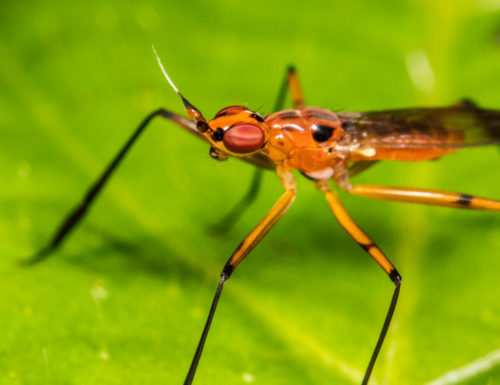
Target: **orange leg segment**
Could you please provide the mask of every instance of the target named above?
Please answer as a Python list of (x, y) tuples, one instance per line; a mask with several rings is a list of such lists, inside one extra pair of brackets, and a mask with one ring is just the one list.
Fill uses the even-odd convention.
[(288, 73), (288, 81), (291, 92), (293, 104), (294, 108), (298, 109), (303, 108), (305, 104), (302, 92), (298, 78), (297, 74), (294, 67), (290, 67)]
[(286, 191), (282, 195), (264, 218), (259, 223), (244, 239), (236, 249), (224, 267), (222, 272), (220, 281), (213, 299), (209, 314), (207, 319), (192, 362), (184, 383), (184, 385), (191, 385), (194, 377), (215, 312), (224, 285), (226, 281), (231, 275), (234, 270), (262, 239), (284, 214), (293, 202), (296, 194), (296, 188), (292, 172), (281, 167), (277, 167), (277, 173)]
[(232, 272), (260, 241), (267, 233), (279, 220), (284, 214), (293, 202), (296, 194), (295, 187), (295, 182), (290, 171), (278, 168), (278, 174), (286, 190), (269, 212), (261, 221), (245, 238), (240, 244), (226, 264), (223, 271), (227, 276), (228, 279)]
[(367, 385), (378, 355), (383, 343), (392, 319), (398, 299), (401, 283), (401, 276), (393, 265), (381, 250), (361, 228), (355, 223), (346, 210), (336, 192), (328, 188), (326, 182), (318, 181), (317, 187), (322, 190), (329, 205), (334, 215), (341, 225), (356, 242), (377, 262), (388, 275), (395, 285), (391, 301), (380, 333), (375, 347), (371, 357), (361, 385)]
[(345, 188), (346, 191), (352, 194), (375, 199), (404, 202), (425, 204), (446, 207), (477, 210), (500, 211), (500, 201), (496, 200), (477, 197), (472, 195), (449, 192), (435, 190), (411, 188), (395, 187), (375, 185), (355, 185), (346, 187)]
[(330, 208), (341, 225), (356, 242), (372, 257), (389, 276), (394, 282), (394, 276), (400, 276), (394, 266), (375, 243), (371, 239), (354, 221), (346, 210), (336, 192), (323, 185), (320, 181), (320, 188), (324, 193)]

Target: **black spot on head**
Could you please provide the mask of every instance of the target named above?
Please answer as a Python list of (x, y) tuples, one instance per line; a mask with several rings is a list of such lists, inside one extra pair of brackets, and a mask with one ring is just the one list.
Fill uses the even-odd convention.
[(215, 132), (211, 135), (211, 138), (215, 141), (221, 141), (223, 139), (225, 132), (225, 131), (220, 128), (217, 128)]
[(320, 142), (324, 142), (326, 141), (332, 136), (334, 129), (333, 127), (324, 125), (316, 125), (316, 129), (313, 133), (313, 137), (315, 141)]
[(253, 113), (249, 116), (252, 118), (258, 121), (259, 122), (264, 122), (264, 120), (259, 114)]

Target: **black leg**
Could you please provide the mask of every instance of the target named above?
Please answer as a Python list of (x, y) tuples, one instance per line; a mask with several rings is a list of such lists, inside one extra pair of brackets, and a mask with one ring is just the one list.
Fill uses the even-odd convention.
[(82, 219), (110, 177), (129, 150), (153, 118), (159, 116), (172, 121), (192, 133), (203, 138), (197, 131), (194, 123), (183, 117), (164, 109), (160, 109), (147, 116), (124, 145), (106, 168), (98, 179), (87, 192), (78, 206), (69, 213), (58, 227), (48, 244), (44, 247), (32, 257), (22, 262), (22, 264), (29, 265), (42, 261), (51, 255), (63, 242)]
[(390, 325), (396, 306), (399, 294), (401, 283), (401, 278), (399, 274), (392, 279), (395, 285), (393, 294), (389, 308), (381, 331), (375, 347), (371, 357), (362, 382), (362, 385), (367, 385), (374, 366), (379, 353)]
[(184, 383), (184, 385), (190, 385), (192, 382), (202, 353), (209, 330), (212, 323), (213, 318), (225, 282), (229, 277), (223, 272), (221, 275), (221, 279), (220, 281), (213, 299), (211, 307), (200, 339)]

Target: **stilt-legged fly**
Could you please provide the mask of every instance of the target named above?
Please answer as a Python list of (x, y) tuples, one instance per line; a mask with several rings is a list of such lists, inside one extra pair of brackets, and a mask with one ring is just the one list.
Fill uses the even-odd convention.
[[(275, 172), (285, 191), (266, 215), (242, 241), (222, 269), (221, 276), (203, 331), (184, 383), (188, 385), (192, 383), (223, 287), (237, 267), (285, 213), (295, 198), (296, 186), (292, 170), (297, 170), (311, 181), (324, 195), (334, 215), (344, 229), (379, 265), (394, 284), (394, 290), (386, 316), (361, 384), (367, 384), (395, 311), (402, 280), (399, 272), (376, 244), (354, 221), (344, 207), (337, 194), (328, 184), (331, 179), (335, 186), (351, 194), (369, 198), (466, 209), (500, 211), (500, 201), (464, 194), (425, 189), (394, 187), (375, 185), (351, 184), (350, 178), (382, 160), (417, 161), (437, 159), (465, 147), (500, 143), (500, 111), (484, 109), (467, 100), (443, 108), (419, 108), (366, 112), (337, 112), (315, 107), (306, 107), (295, 70), (289, 67), (279, 94), (274, 113), (264, 116), (246, 107), (232, 106), (223, 108), (210, 121), (182, 95), (170, 79), (157, 56), (160, 67), (171, 86), (181, 99), (189, 119), (165, 109), (159, 109), (147, 116), (86, 194), (81, 202), (64, 220), (47, 246), (32, 258), (28, 263), (40, 262), (56, 249), (81, 220), (121, 161), (154, 117), (164, 117), (210, 144), (210, 157), (222, 161), (233, 155), (258, 167), (251, 188), (241, 204), (248, 203), (256, 196), (263, 168)], [(237, 207), (219, 225), (220, 230), (229, 227), (238, 215)], [(293, 109), (282, 110), (288, 89), (292, 93)]]

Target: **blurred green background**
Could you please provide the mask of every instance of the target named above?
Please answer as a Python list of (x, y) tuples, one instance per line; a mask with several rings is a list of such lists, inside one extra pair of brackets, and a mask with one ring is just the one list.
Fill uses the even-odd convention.
[[(282, 191), (276, 176), (266, 173), (260, 198), (228, 234), (217, 239), (207, 232), (247, 190), (253, 167), (234, 160), (219, 164), (208, 157), (208, 146), (165, 121), (155, 121), (131, 153), (79, 229), (53, 258), (32, 268), (19, 268), (16, 261), (35, 252), (45, 243), (64, 214), (70, 209), (144, 116), (161, 105), (182, 114), (181, 103), (162, 77), (150, 48), (154, 43), (177, 86), (208, 117), (227, 105), (244, 104), (269, 114), (288, 63), (296, 64), (308, 105), (345, 110), (364, 110), (427, 105), (447, 105), (467, 95), (484, 107), (500, 108), (500, 2), (492, 0), (448, 1), (379, 1), (235, 2), (226, 0), (178, 2), (153, 0), (137, 2), (111, 0), (78, 2), (54, 0), (17, 2), (4, 0), (0, 4), (0, 384), (182, 384), (224, 262), (245, 235), (269, 209)], [(359, 384), (378, 335), (393, 290), (390, 281), (337, 224), (322, 197), (308, 180), (298, 176), (299, 196), (289, 212), (233, 275), (226, 288), (194, 383), (199, 384)], [(452, 383), (499, 384), (500, 312), (500, 216), (496, 213), (473, 212), (373, 201), (341, 194), (350, 213), (386, 252), (404, 276), (400, 301), (371, 384), (424, 384), (495, 351), (497, 363), (481, 374)], [(499, 198), (498, 148), (469, 149), (436, 162), (378, 165), (357, 179), (366, 182), (446, 189)]]

